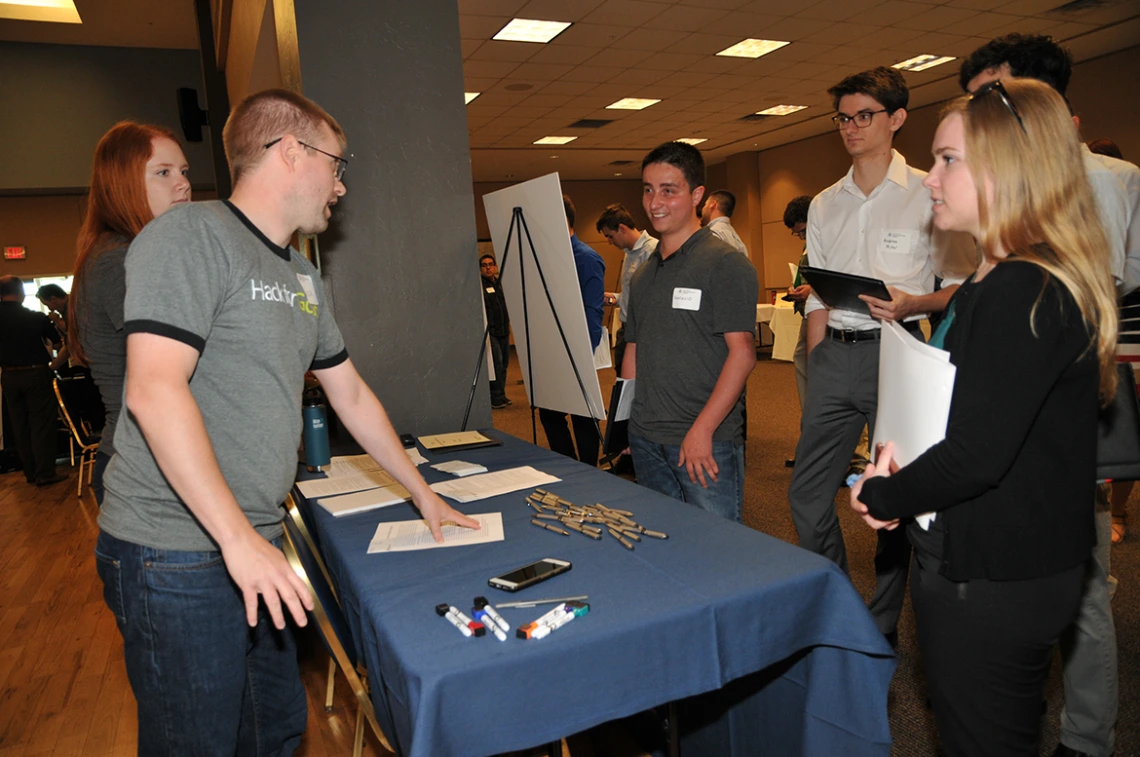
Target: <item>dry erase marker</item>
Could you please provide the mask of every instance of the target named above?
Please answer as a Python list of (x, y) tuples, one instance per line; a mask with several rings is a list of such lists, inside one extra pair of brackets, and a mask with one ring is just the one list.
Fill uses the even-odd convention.
[(497, 625), (505, 632), (511, 632), (511, 625), (501, 616), (489, 602), (486, 597), (479, 596), (474, 598), (474, 605), (479, 608)]
[(454, 606), (449, 606), (449, 614), (453, 616), (471, 630), (472, 634), (477, 637), (485, 635), (486, 630), (482, 623), (471, 619)]
[(466, 637), (472, 637), (474, 632), (450, 612), (450, 607), (446, 604), (440, 604), (435, 607), (436, 613), (442, 617), (454, 626)]

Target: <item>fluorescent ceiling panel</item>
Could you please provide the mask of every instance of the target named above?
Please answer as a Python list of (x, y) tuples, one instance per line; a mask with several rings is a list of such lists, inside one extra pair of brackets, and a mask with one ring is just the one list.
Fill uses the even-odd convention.
[(516, 41), (538, 43), (547, 43), (571, 25), (571, 22), (546, 21), (514, 18), (495, 35), (491, 39), (505, 41)]
[(1, 0), (0, 5), (0, 18), (16, 20), (80, 24), (82, 20), (72, 0)]
[(919, 72), (957, 59), (952, 56), (940, 56), (929, 54), (925, 54), (894, 64), (892, 68), (906, 71)]
[(696, 138), (688, 137), (686, 138), (680, 138), (674, 141), (685, 143), (691, 145), (696, 145), (708, 141), (707, 138)]
[(465, 100), (465, 104), (468, 104), (478, 97), (482, 93), (476, 92), (465, 92), (464, 95)]
[(632, 98), (624, 98), (606, 106), (606, 109), (640, 110), (644, 109), (661, 101), (660, 99)]
[(805, 109), (810, 106), (796, 105), (777, 105), (757, 112), (756, 115), (769, 116), (785, 116)]
[(578, 138), (577, 136), (546, 136), (534, 142), (533, 144), (540, 145), (561, 145), (566, 144)]
[(781, 48), (791, 43), (784, 41), (768, 40), (748, 38), (717, 53), (718, 56), (749, 58), (755, 59)]

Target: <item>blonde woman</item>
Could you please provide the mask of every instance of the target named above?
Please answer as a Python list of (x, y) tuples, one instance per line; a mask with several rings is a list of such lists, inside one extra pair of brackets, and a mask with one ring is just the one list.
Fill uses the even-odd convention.
[(915, 549), (911, 583), (918, 637), (942, 743), (947, 755), (1036, 755), (1043, 689), (1052, 646), (1077, 613), (1086, 566), (1095, 539), (1090, 490), (1094, 481), (1098, 408), (1115, 390), (1116, 308), (1104, 237), (1083, 168), (1076, 130), (1063, 99), (1048, 86), (1030, 79), (992, 83), (948, 106), (934, 139), (935, 165), (925, 181), (934, 201), (934, 222), (940, 229), (970, 232), (982, 247), (983, 259), (975, 275), (956, 293), (931, 343), (948, 350), (957, 374), (946, 439), (890, 476), (891, 444), (851, 491), (851, 505), (873, 528), (895, 528), (902, 519), (928, 510), (938, 513), (928, 531), (911, 521), (907, 530)]

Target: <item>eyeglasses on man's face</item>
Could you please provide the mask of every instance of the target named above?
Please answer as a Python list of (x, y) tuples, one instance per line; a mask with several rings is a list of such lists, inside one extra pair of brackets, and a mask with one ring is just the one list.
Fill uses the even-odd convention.
[[(337, 181), (341, 181), (349, 161), (343, 157), (330, 153), (298, 140), (298, 144), (306, 148), (334, 159), (334, 176)], [(279, 137), (263, 145), (264, 149), (268, 149), (280, 142), (284, 137)]]
[(853, 121), (858, 128), (867, 128), (872, 122), (874, 115), (888, 112), (886, 108), (873, 111), (861, 111), (853, 115), (849, 115), (844, 113), (839, 113), (831, 118), (836, 127), (841, 130)]
[(1024, 122), (1015, 103), (1002, 83), (1000, 79), (983, 85), (976, 90), (970, 97), (971, 102), (992, 92), (996, 92), (1004, 105), (1008, 110), (1016, 119), (1023, 133), (1026, 133)]

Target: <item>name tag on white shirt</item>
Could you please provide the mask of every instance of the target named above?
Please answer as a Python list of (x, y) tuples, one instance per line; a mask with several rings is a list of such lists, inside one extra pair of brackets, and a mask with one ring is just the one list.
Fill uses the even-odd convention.
[(493, 287), (486, 287), (485, 291), (489, 294), (494, 294), (495, 292), (495, 288)]
[(879, 242), (879, 251), (886, 253), (910, 254), (913, 250), (917, 237), (916, 230), (894, 229), (884, 229)]
[(674, 288), (672, 304), (673, 309), (679, 309), (693, 311), (700, 311), (701, 290), (681, 287)]

